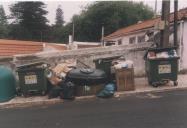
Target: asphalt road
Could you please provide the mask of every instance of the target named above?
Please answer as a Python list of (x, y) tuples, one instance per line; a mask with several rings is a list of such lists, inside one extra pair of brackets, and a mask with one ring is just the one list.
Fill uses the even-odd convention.
[(24, 108), (4, 109), (0, 110), (0, 128), (187, 128), (187, 89), (182, 91), (175, 91), (156, 93), (151, 93), (139, 94), (109, 99), (95, 99), (83, 101), (79, 101), (67, 102), (55, 105)]

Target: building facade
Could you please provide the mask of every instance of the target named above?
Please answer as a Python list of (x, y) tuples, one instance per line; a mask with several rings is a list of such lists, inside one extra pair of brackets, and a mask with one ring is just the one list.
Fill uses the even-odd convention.
[[(154, 41), (153, 40), (153, 35), (155, 39), (160, 37), (155, 35), (159, 34), (159, 29), (162, 25), (161, 24), (161, 18), (159, 17), (156, 18), (144, 21), (139, 22), (136, 24), (120, 29), (109, 35), (104, 38), (105, 46), (110, 45), (123, 45), (138, 44), (144, 42)], [(187, 8), (185, 8), (178, 11), (178, 34), (179, 36), (178, 41), (180, 41), (182, 37), (187, 34), (183, 32), (183, 29), (186, 29), (187, 15)], [(174, 15), (172, 12), (170, 15), (170, 26), (171, 24), (170, 31), (170, 43), (172, 43), (173, 39), (173, 27)], [(184, 27), (182, 28), (181, 29), (181, 24)], [(184, 35), (181, 35), (182, 34)]]
[[(109, 35), (104, 38), (104, 44), (105, 46), (114, 45), (132, 45), (137, 44), (137, 45), (141, 44), (145, 42), (150, 42), (159, 43), (160, 41), (160, 28), (162, 28), (161, 19), (162, 18), (158, 17), (153, 19), (152, 19), (141, 22), (139, 22), (136, 24), (120, 29)], [(185, 8), (178, 11), (178, 38), (179, 48), (178, 53), (180, 57), (180, 59), (179, 66), (180, 70), (187, 70), (187, 56), (185, 56), (187, 53), (187, 8)], [(172, 12), (170, 15), (170, 33), (169, 42), (172, 47), (173, 44), (173, 27), (174, 15)]]

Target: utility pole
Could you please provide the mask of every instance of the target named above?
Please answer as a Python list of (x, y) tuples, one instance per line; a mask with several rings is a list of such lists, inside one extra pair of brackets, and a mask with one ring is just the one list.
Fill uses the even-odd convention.
[(73, 22), (72, 35), (72, 44), (74, 41), (74, 22)]
[(162, 20), (164, 24), (164, 28), (165, 29), (161, 30), (160, 47), (163, 48), (168, 47), (169, 45), (169, 35), (170, 21), (170, 0), (163, 0), (162, 3), (162, 13), (161, 20)]
[(40, 32), (40, 42), (44, 41), (43, 40), (43, 34), (41, 30)]
[(157, 0), (155, 0), (155, 7), (154, 14), (154, 18), (158, 17), (157, 16)]
[(177, 24), (178, 20), (178, 0), (174, 0), (174, 46), (178, 47), (179, 46), (178, 41), (178, 32), (177, 34), (178, 22)]
[(104, 26), (102, 26), (102, 30), (101, 41), (103, 47), (104, 45)]

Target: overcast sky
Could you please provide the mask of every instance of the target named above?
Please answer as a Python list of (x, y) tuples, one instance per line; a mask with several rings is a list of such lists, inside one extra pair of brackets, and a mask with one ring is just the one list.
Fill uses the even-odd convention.
[[(87, 0), (84, 0), (80, 1), (44, 1), (44, 2), (47, 6), (46, 10), (49, 12), (47, 16), (47, 17), (50, 22), (50, 24), (54, 23), (55, 19), (56, 7), (57, 9), (58, 5), (62, 5), (61, 6), (64, 12), (64, 18), (65, 22), (69, 22), (74, 14), (79, 14), (81, 12), (82, 8), (89, 4), (93, 2), (92, 0), (86, 1)], [(7, 0), (0, 0), (0, 5), (1, 3), (4, 7), (5, 11), (7, 15), (10, 14), (9, 9), (9, 7), (10, 5), (16, 3), (13, 1), (8, 1), (7, 3)], [(132, 0), (135, 1), (142, 1), (146, 4), (153, 8), (155, 7), (155, 0)], [(179, 7), (180, 9), (186, 7), (187, 7), (187, 0), (179, 0)], [(161, 0), (157, 0), (157, 12), (160, 12), (161, 6)], [(171, 11), (173, 11), (173, 0), (171, 0)]]

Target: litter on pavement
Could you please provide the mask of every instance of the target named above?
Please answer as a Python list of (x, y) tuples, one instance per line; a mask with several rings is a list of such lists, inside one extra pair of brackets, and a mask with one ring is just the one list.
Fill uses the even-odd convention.
[[(120, 70), (127, 69), (133, 69), (133, 61), (127, 60), (123, 57), (116, 57), (110, 60), (110, 64), (106, 67), (107, 66), (102, 66), (99, 68), (91, 68), (88, 66), (82, 68), (78, 68), (77, 65), (76, 60), (72, 59), (66, 60), (62, 62), (57, 64), (53, 67), (50, 65), (43, 62), (32, 63), (18, 66), (17, 69), (18, 78), (17, 81), (17, 94), (26, 98), (31, 96), (40, 95), (46, 95), (47, 93), (49, 99), (54, 98), (61, 97), (59, 98), (64, 99), (73, 100), (77, 96), (81, 96), (96, 95), (99, 97), (112, 97), (119, 86), (119, 89), (122, 85), (124, 89), (126, 87), (125, 82), (120, 83), (118, 80), (124, 79), (119, 76), (113, 77), (108, 77), (116, 74), (117, 70), (122, 69)], [(107, 61), (103, 61), (101, 64), (109, 63)], [(125, 78), (129, 76), (124, 75)]]

